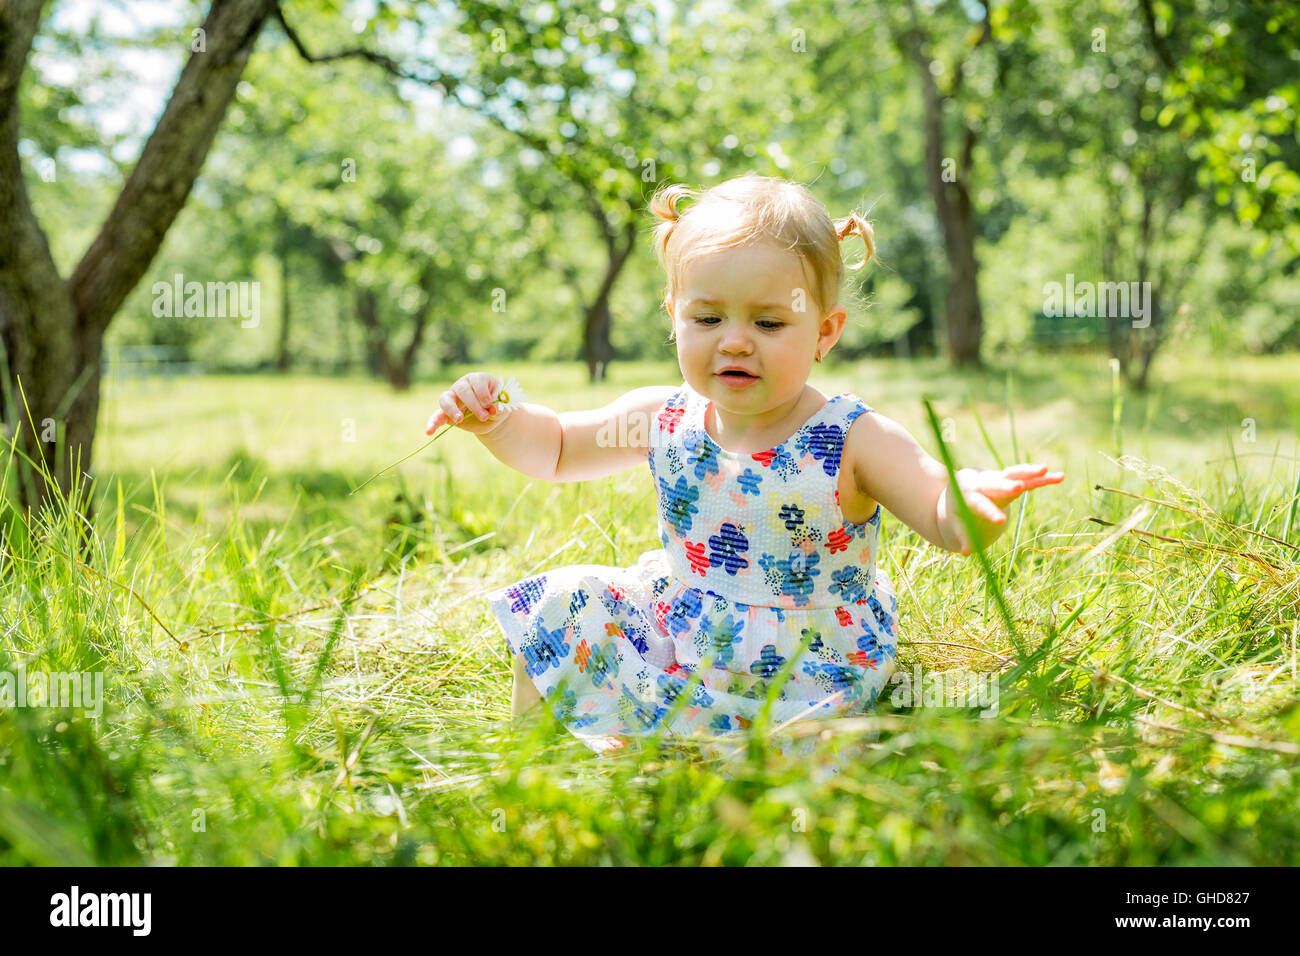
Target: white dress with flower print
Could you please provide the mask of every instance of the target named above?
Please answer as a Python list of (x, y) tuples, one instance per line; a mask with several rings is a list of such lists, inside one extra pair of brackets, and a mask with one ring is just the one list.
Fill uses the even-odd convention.
[(754, 722), (772, 692), (771, 726), (797, 720), (861, 714), (875, 703), (895, 667), (897, 600), (889, 578), (877, 568), (881, 509), (859, 525), (846, 522), (838, 504), (837, 481), (844, 438), (852, 421), (871, 409), (852, 394), (835, 395), (787, 441), (765, 452), (745, 456), (723, 450), (704, 430), (708, 401), (684, 385), (657, 410), (648, 457), (657, 494), (661, 550), (646, 553), (633, 568), (581, 564), (548, 571), (487, 595), (512, 651), (525, 657), (527, 672), (556, 718), (598, 753), (622, 747), (630, 737), (659, 732), (675, 736), (712, 736), (738, 733)]

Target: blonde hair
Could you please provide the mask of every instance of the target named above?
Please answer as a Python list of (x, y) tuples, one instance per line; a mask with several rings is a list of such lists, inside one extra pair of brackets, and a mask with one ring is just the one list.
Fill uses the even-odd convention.
[[(823, 314), (838, 300), (846, 269), (856, 272), (875, 257), (875, 237), (871, 223), (852, 211), (834, 222), (823, 204), (803, 185), (786, 180), (749, 173), (699, 192), (677, 184), (659, 188), (651, 199), (650, 211), (661, 220), (654, 228), (655, 252), (668, 277), (663, 303), (676, 298), (687, 263), (709, 253), (758, 241), (770, 241), (798, 254), (806, 277), (811, 266), (812, 293)], [(858, 235), (866, 246), (862, 261), (846, 268), (839, 244), (850, 235)], [(678, 204), (687, 199), (695, 200), (687, 210), (679, 211)]]

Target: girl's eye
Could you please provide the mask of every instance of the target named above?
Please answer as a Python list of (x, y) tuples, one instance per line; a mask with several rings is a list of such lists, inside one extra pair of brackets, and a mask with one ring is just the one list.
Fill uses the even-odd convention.
[[(778, 319), (767, 318), (757, 320), (757, 325), (762, 329), (768, 331), (775, 331), (785, 326), (785, 323)], [(721, 321), (720, 317), (709, 315), (696, 316), (695, 321), (700, 324), (707, 325), (712, 325)]]

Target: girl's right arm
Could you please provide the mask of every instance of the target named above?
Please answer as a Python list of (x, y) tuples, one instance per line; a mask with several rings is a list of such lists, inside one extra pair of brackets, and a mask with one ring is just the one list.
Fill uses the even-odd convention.
[(439, 410), (429, 419), (426, 434), (452, 423), (476, 436), (498, 460), (531, 477), (562, 482), (587, 480), (610, 475), (644, 462), (652, 431), (654, 413), (675, 390), (670, 387), (649, 387), (632, 390), (603, 408), (585, 411), (558, 413), (542, 405), (524, 404), (504, 413), (494, 404), (503, 384), (497, 377), (481, 372), (465, 375), (439, 397)]

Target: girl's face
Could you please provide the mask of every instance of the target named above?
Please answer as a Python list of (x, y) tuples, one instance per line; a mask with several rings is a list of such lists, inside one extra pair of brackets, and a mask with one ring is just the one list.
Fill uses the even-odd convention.
[(779, 417), (790, 412), (801, 396), (818, 349), (824, 355), (838, 338), (848, 313), (839, 304), (821, 316), (797, 254), (770, 243), (757, 243), (713, 252), (687, 264), (678, 295), (667, 304), (673, 317), (679, 363), (685, 381), (699, 394), (714, 401), (720, 410), (739, 416)]

